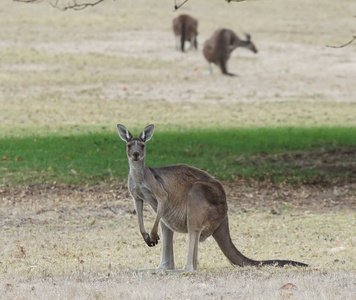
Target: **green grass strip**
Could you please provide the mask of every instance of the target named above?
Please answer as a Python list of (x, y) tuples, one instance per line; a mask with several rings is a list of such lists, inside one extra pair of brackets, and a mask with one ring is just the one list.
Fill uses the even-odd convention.
[[(333, 180), (339, 178), (347, 178), (354, 176), (353, 167), (355, 163), (356, 133), (356, 128), (262, 128), (254, 129), (237, 128), (216, 131), (212, 130), (190, 130), (178, 132), (156, 132), (153, 138), (147, 145), (147, 166), (159, 166), (177, 163), (186, 163), (202, 169), (223, 180), (228, 180), (238, 177), (261, 179), (269, 179), (279, 181), (307, 181), (318, 176), (326, 180)], [(125, 150), (125, 145), (119, 138), (116, 133), (103, 132), (65, 136), (50, 136), (6, 137), (1, 140), (0, 147), (1, 168), (0, 185), (8, 184), (15, 185), (65, 183), (75, 184), (108, 182), (126, 180), (128, 172), (128, 166)], [(318, 159), (320, 153), (327, 156), (329, 152), (337, 157), (338, 150), (344, 153), (351, 152), (347, 159), (351, 159), (345, 168), (337, 168), (331, 171), (313, 164), (313, 160)], [(301, 159), (301, 162), (311, 160), (304, 167), (294, 163), (294, 157)], [(284, 159), (290, 154), (289, 160)]]

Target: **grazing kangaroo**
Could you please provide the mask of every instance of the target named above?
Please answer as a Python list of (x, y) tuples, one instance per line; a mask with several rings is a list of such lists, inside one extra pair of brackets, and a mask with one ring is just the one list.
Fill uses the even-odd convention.
[(175, 39), (176, 49), (185, 52), (184, 48), (185, 42), (185, 41), (189, 41), (190, 43), (190, 49), (194, 49), (193, 48), (197, 49), (198, 48), (198, 44), (197, 40), (198, 32), (197, 30), (198, 26), (198, 20), (186, 14), (183, 14), (173, 19), (173, 29), (175, 37)]
[[(139, 137), (134, 137), (125, 126), (117, 124), (118, 132), (121, 139), (126, 142), (126, 151), (130, 168), (128, 179), (129, 190), (135, 202), (140, 232), (144, 240), (149, 247), (157, 245), (159, 239), (158, 228), (160, 223), (163, 242), (160, 266), (156, 270), (174, 270), (175, 266), (173, 251), (173, 232), (189, 233), (188, 254), (183, 271), (192, 272), (197, 270), (198, 256), (198, 242), (206, 240), (211, 234), (227, 258), (233, 265), (244, 266), (277, 265), (308, 266), (303, 263), (287, 260), (269, 260), (257, 261), (246, 257), (237, 250), (230, 237), (227, 210), (226, 194), (221, 183), (206, 172), (184, 164), (179, 164), (154, 168), (149, 167), (145, 165), (146, 152), (145, 148), (146, 142), (150, 140), (153, 134), (154, 126), (150, 125), (143, 130)], [(155, 221), (150, 234), (146, 232), (143, 219), (143, 206), (146, 201), (156, 213)]]
[(211, 63), (214, 63), (220, 67), (222, 73), (230, 76), (234, 76), (234, 74), (227, 72), (227, 62), (233, 50), (238, 47), (244, 47), (250, 50), (255, 53), (259, 52), (251, 40), (251, 35), (245, 34), (247, 40), (240, 40), (236, 34), (232, 30), (228, 29), (221, 28), (216, 30), (210, 38), (204, 43), (203, 53), (206, 59), (209, 63), (210, 75), (212, 72)]

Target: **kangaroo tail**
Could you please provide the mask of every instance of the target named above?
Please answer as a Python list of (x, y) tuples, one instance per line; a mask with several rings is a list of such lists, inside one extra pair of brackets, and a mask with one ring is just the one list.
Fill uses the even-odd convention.
[(220, 68), (222, 73), (226, 75), (230, 75), (229, 74), (227, 71), (226, 62), (223, 57), (220, 57), (218, 63), (218, 64)]
[(186, 23), (184, 20), (181, 24), (182, 28), (181, 29), (181, 51), (184, 52), (184, 47), (186, 36)]
[(223, 253), (233, 265), (237, 265), (242, 267), (247, 266), (257, 266), (270, 265), (282, 267), (286, 265), (297, 266), (301, 266), (305, 267), (308, 265), (303, 263), (289, 260), (269, 260), (259, 261), (253, 260), (245, 256), (239, 251), (237, 249), (232, 242), (229, 231), (228, 218), (227, 216), (215, 231), (213, 234), (214, 239), (215, 239)]
[(239, 252), (232, 242), (231, 237), (229, 232), (228, 217), (225, 218), (216, 230), (214, 231), (213, 236), (220, 248), (224, 254), (232, 264), (237, 265), (243, 267), (243, 266), (252, 265), (258, 266), (261, 262), (250, 259)]
[(271, 265), (281, 267), (288, 265), (293, 266), (307, 267), (308, 265), (304, 263), (299, 262), (290, 260), (262, 260), (264, 261), (260, 261), (260, 265), (264, 266), (267, 265)]

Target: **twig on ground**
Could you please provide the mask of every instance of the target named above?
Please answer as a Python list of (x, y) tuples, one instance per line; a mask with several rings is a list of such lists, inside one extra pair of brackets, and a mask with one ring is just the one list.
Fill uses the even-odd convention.
[(353, 36), (351, 40), (348, 42), (342, 45), (338, 46), (334, 46), (326, 45), (326, 47), (333, 48), (341, 48), (345, 47), (349, 45), (355, 40), (356, 40), (356, 36)]

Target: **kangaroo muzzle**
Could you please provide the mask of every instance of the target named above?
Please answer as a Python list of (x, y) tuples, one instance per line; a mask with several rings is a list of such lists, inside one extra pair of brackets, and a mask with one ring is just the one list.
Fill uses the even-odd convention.
[(138, 152), (134, 152), (132, 155), (134, 160), (136, 161), (139, 160), (140, 153)]

